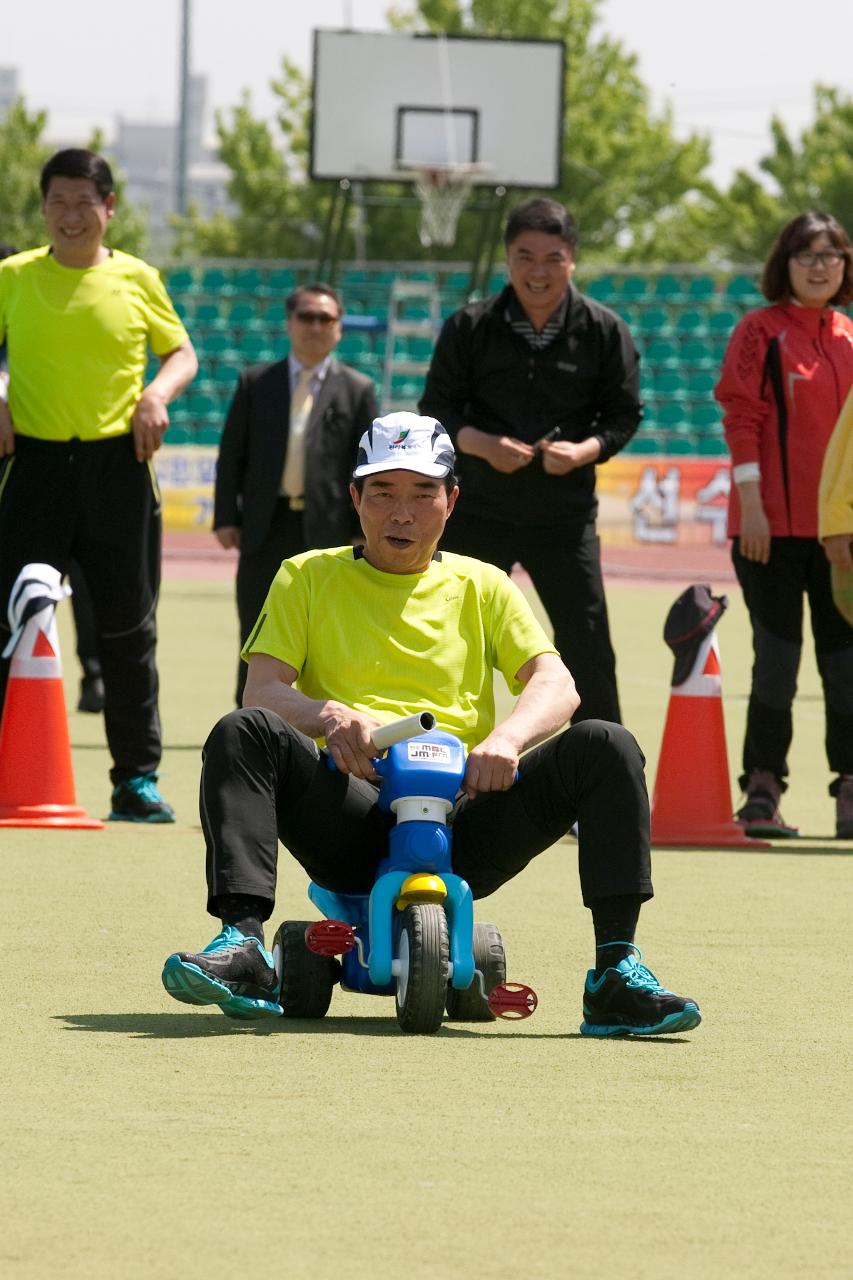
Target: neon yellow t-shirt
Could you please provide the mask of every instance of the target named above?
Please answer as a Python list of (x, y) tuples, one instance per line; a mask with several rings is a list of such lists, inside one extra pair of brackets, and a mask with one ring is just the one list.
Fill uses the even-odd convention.
[(119, 251), (94, 268), (78, 269), (61, 266), (45, 247), (8, 257), (0, 265), (0, 341), (8, 340), (9, 405), (16, 432), (45, 440), (98, 439), (129, 432), (132, 414), (143, 388), (148, 346), (157, 355), (165, 355), (187, 341), (187, 333), (174, 310), (157, 271), (139, 259)]
[(500, 670), (513, 694), (521, 692), (516, 672), (539, 653), (557, 653), (521, 593), (502, 570), (478, 560), (445, 552), (421, 574), (401, 575), (380, 572), (348, 547), (305, 553), (283, 562), (272, 584), (260, 617), (242, 653), (246, 660), (253, 653), (269, 654), (297, 670), (296, 688), (312, 699), (333, 699), (385, 722), (426, 709), (435, 713), (439, 727), (459, 736), (470, 749), (485, 738), (495, 724), (493, 670)]

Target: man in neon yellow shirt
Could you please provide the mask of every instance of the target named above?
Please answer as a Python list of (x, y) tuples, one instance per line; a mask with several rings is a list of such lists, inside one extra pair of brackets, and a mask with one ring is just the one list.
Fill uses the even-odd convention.
[[(161, 756), (155, 621), (160, 565), (160, 499), (152, 459), (169, 424), (167, 405), (191, 380), (198, 368), (194, 350), (155, 270), (135, 257), (108, 248), (102, 240), (116, 207), (112, 176), (105, 160), (86, 149), (60, 151), (45, 164), (40, 181), (49, 245), (8, 258), (0, 264), (0, 341), (7, 340), (10, 379), (8, 404), (0, 404), (0, 650), (8, 638), (5, 614), (11, 588), (21, 568), (28, 563), (49, 563), (65, 574), (72, 556), (82, 568), (92, 596), (105, 692), (105, 728), (112, 759), (112, 819), (171, 823), (175, 816), (156, 788), (156, 772)], [(160, 361), (160, 370), (146, 387), (143, 383), (149, 345)], [(0, 663), (0, 707), (9, 664)]]
[[(200, 953), (176, 953), (167, 959), (162, 981), (171, 995), (187, 1003), (220, 1005), (231, 1016), (280, 1016), (279, 984), (262, 929), (274, 905), (278, 839), (319, 884), (342, 893), (368, 893), (386, 846), (387, 821), (376, 805), (373, 733), (380, 724), (417, 710), (434, 710), (439, 727), (459, 735), (469, 748), (462, 795), (452, 815), (454, 871), (467, 880), (476, 898), (491, 893), (579, 823), (580, 874), (584, 900), (593, 913), (597, 961), (586, 977), (582, 1031), (593, 1036), (652, 1034), (692, 1029), (701, 1021), (696, 1003), (662, 989), (632, 942), (641, 904), (651, 896), (648, 806), (640, 748), (623, 727), (591, 719), (564, 730), (579, 701), (572, 678), (510, 578), (492, 565), (436, 549), (457, 497), (451, 440), (436, 420), (399, 412), (376, 420), (362, 440), (351, 493), (364, 532), (364, 547), (308, 552), (283, 563), (243, 654), (250, 663), (243, 708), (221, 719), (204, 746), (200, 813), (207, 845), (208, 911), (222, 919), (222, 932)], [(497, 668), (518, 696), (509, 717), (496, 724), (490, 679)], [(332, 755), (338, 771), (330, 772), (316, 740)]]

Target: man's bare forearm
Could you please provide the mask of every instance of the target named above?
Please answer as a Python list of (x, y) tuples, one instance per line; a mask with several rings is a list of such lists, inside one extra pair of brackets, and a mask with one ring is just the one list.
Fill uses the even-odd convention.
[(520, 694), (510, 715), (492, 731), (511, 741), (519, 754), (552, 736), (565, 726), (580, 703), (574, 682), (566, 667), (560, 670), (534, 672)]
[(309, 698), (299, 690), (278, 679), (253, 678), (251, 665), (243, 697), (243, 707), (260, 707), (272, 711), (301, 732), (313, 738), (325, 736), (322, 720), (323, 712), (329, 705), (327, 700), (317, 700)]
[(145, 389), (149, 393), (155, 394), (168, 405), (194, 378), (198, 370), (198, 360), (192, 344), (188, 342), (161, 358), (160, 368), (155, 376)]

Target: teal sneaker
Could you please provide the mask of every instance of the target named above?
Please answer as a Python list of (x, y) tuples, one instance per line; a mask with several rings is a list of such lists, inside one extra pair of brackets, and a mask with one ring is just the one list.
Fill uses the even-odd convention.
[(233, 926), (225, 925), (222, 931), (199, 953), (175, 953), (166, 960), (162, 974), (162, 982), (167, 992), (176, 1000), (195, 1005), (218, 1005), (225, 1015), (240, 1020), (251, 1020), (274, 1016), (283, 1016), (283, 1010), (279, 1002), (279, 983), (272, 956), (254, 936), (247, 936)]
[(579, 1030), (584, 1036), (611, 1037), (631, 1035), (644, 1036), (666, 1034), (692, 1030), (701, 1023), (701, 1014), (695, 1001), (678, 996), (662, 987), (655, 975), (642, 963), (642, 953), (634, 947), (634, 953), (624, 958), (614, 968), (607, 968), (597, 980), (593, 969), (588, 972), (585, 985), (583, 1006), (584, 1018)]
[(111, 810), (107, 820), (116, 821), (159, 823), (175, 823), (175, 813), (162, 797), (156, 785), (157, 773), (143, 774), (117, 783), (113, 789), (111, 801)]

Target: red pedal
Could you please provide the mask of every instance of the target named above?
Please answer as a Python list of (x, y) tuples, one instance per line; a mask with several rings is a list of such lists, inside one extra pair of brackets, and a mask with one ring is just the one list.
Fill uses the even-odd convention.
[(527, 1018), (535, 1012), (538, 1004), (538, 997), (531, 987), (517, 983), (507, 983), (496, 986), (490, 993), (487, 1001), (490, 1011), (498, 1017), (510, 1020)]
[(313, 953), (328, 957), (345, 954), (353, 950), (356, 944), (356, 938), (354, 928), (346, 922), (334, 920), (325, 920), (312, 923), (305, 929), (305, 946)]

